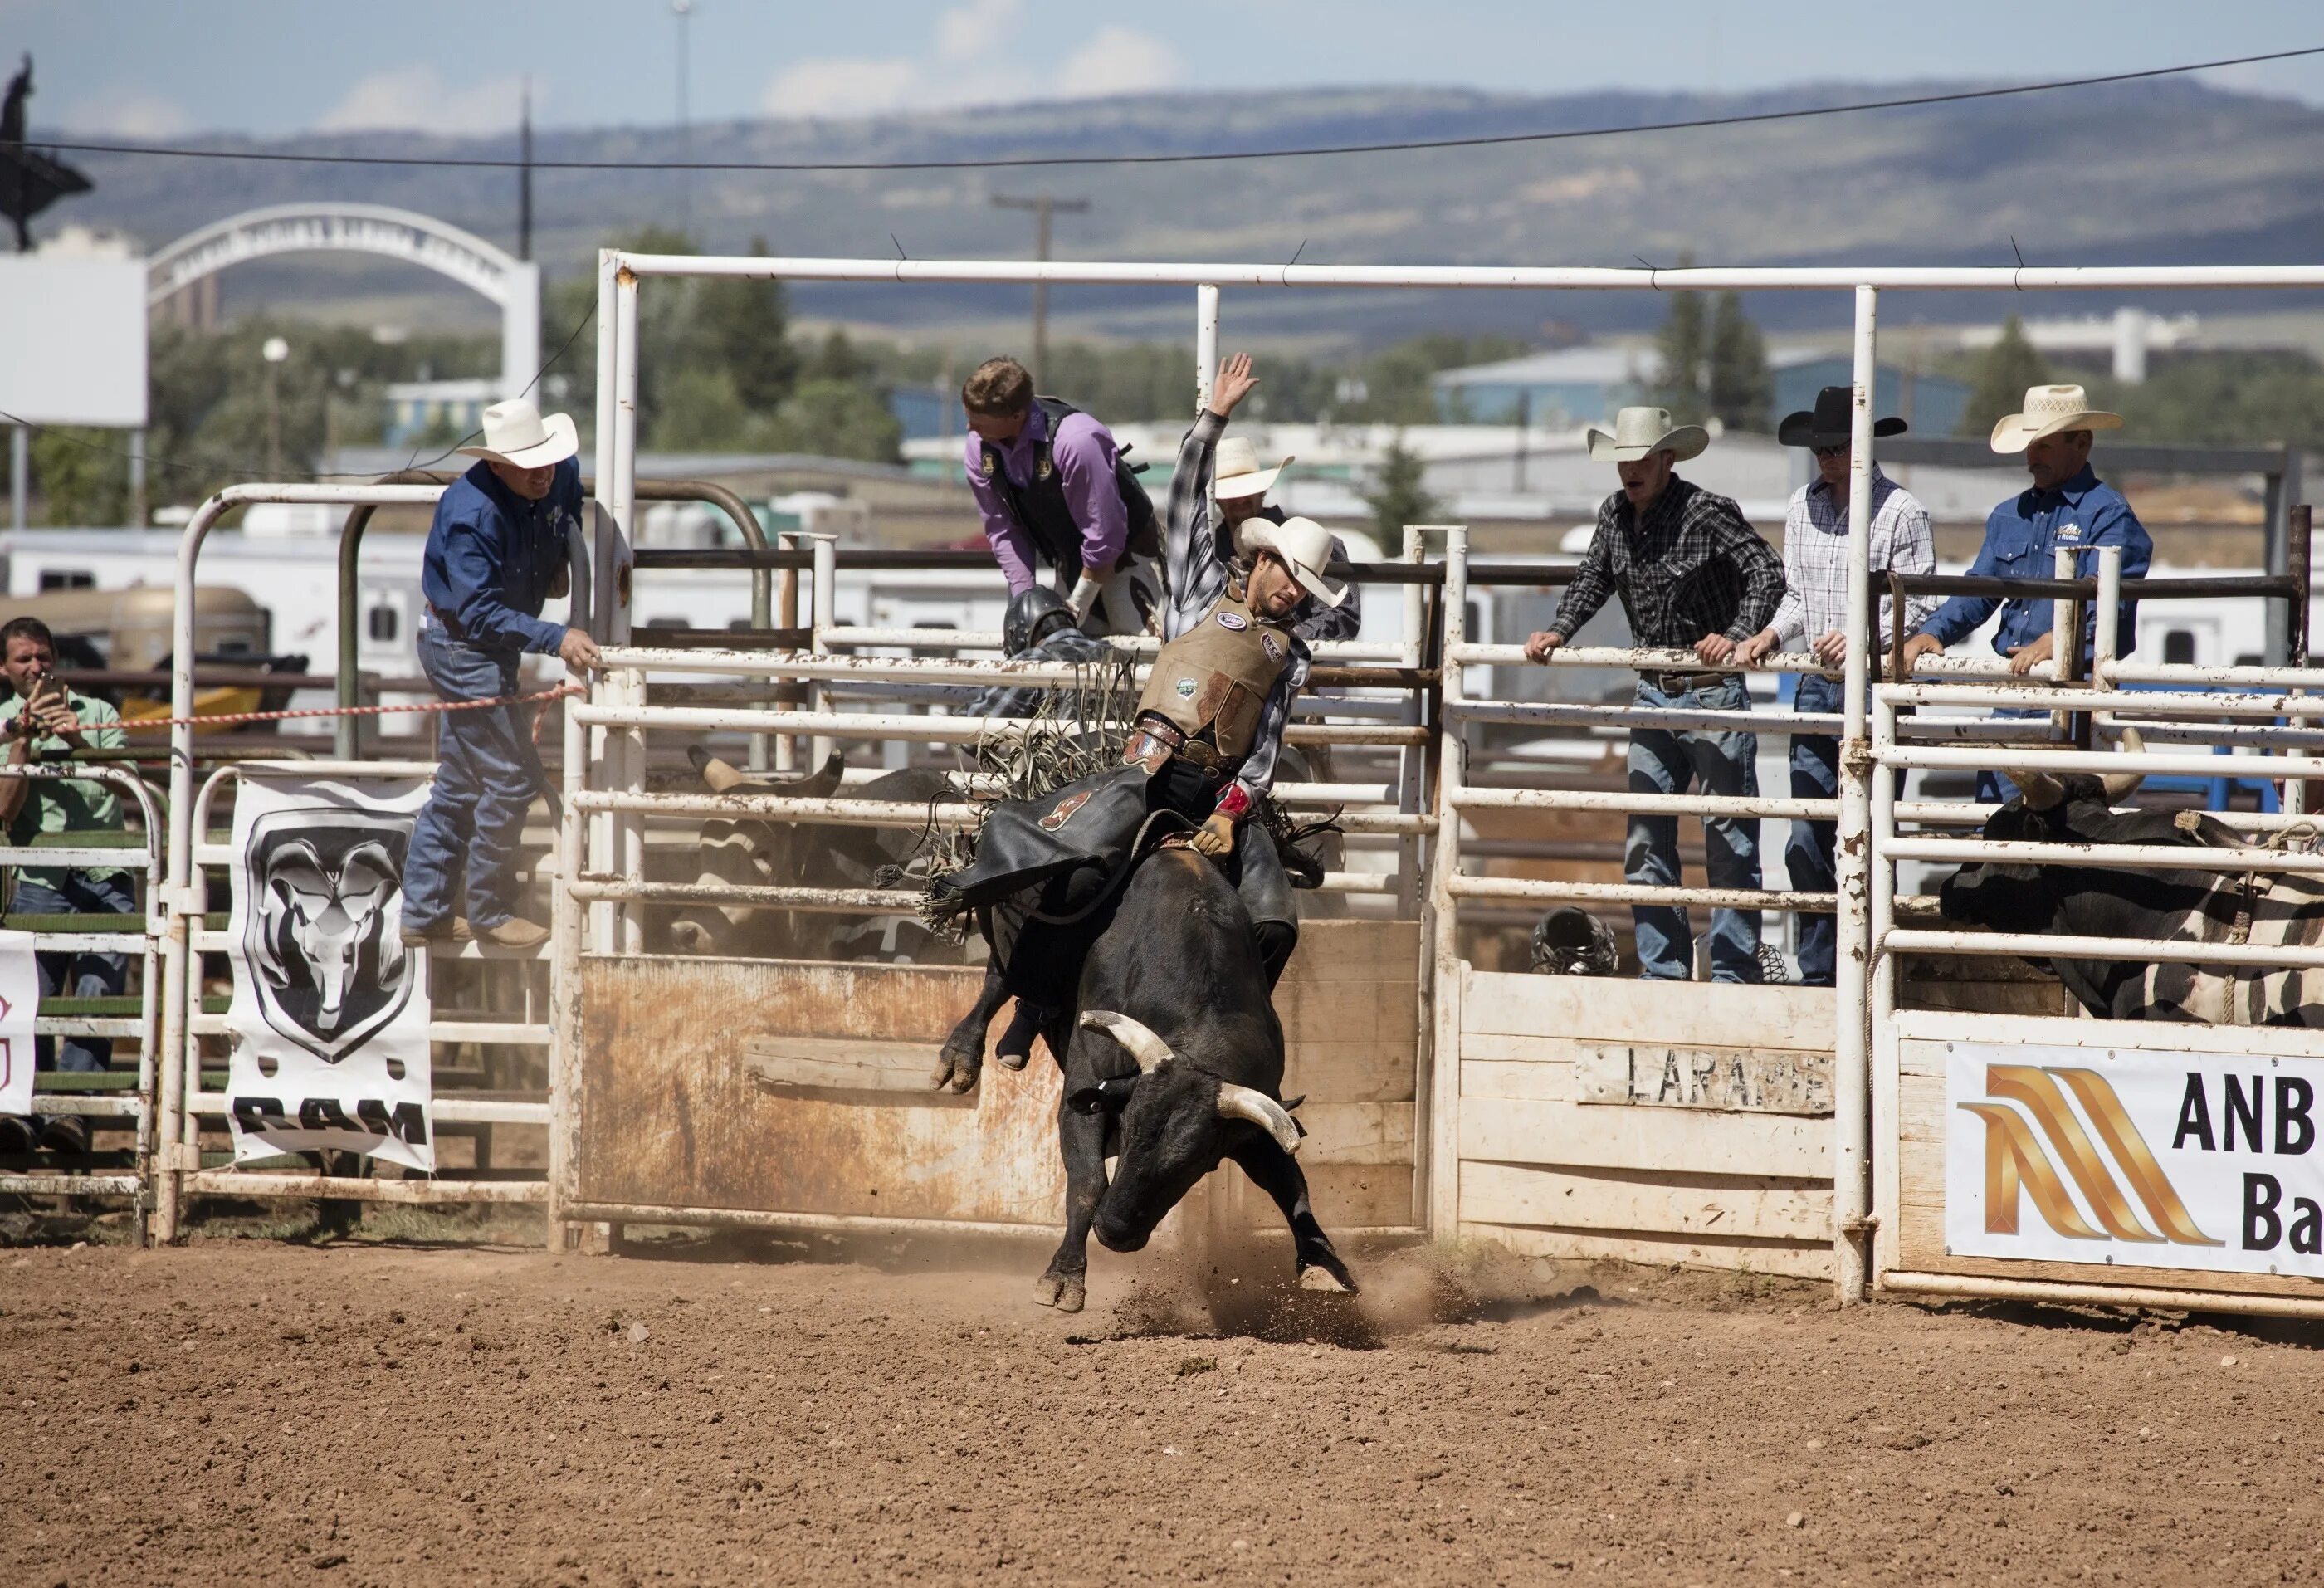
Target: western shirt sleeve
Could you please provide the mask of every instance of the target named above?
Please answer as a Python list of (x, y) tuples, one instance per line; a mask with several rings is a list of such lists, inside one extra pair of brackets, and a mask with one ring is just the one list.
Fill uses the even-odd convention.
[(1183, 437), (1167, 494), (1164, 527), (1165, 573), (1175, 587), (1179, 580), (1183, 563), (1200, 533), (1210, 527), (1209, 489), (1214, 449), (1227, 421), (1223, 416), (1206, 410)]
[(1728, 639), (1741, 641), (1765, 629), (1773, 618), (1787, 589), (1783, 561), (1738, 510), (1720, 512), (1721, 531), (1727, 555), (1734, 561), (1744, 586), (1737, 616), (1724, 632)]
[[(1923, 624), (1921, 629), (1949, 647), (1960, 642), (1982, 625), (2002, 604), (1999, 597), (1960, 596), (1947, 600)], [(1972, 577), (1996, 577), (1998, 568), (1993, 556), (1997, 539), (1995, 518), (1989, 518), (1986, 537), (1968, 573)]]
[(1051, 448), (1067, 505), (1083, 535), (1081, 556), (1085, 567), (1106, 568), (1119, 561), (1127, 547), (1128, 516), (1117, 480), (1118, 451), (1111, 435), (1096, 420), (1084, 414), (1072, 414), (1060, 422)]
[(1805, 637), (1806, 621), (1805, 605), (1801, 593), (1807, 572), (1805, 565), (1805, 538), (1811, 533), (1821, 533), (1811, 526), (1804, 489), (1794, 493), (1787, 508), (1783, 559), (1785, 580), (1785, 591), (1769, 624), (1775, 629), (1779, 649)]
[(566, 626), (525, 614), (508, 605), (503, 596), (507, 537), (515, 531), (487, 509), (484, 516), (457, 521), (447, 525), (444, 544), (445, 568), (454, 597), (453, 619), (461, 636), (470, 644), (490, 650), (519, 649), (543, 653), (556, 653), (567, 632)]
[(1038, 581), (1030, 539), (1015, 521), (998, 489), (984, 475), (981, 467), (983, 442), (973, 433), (967, 439), (964, 470), (980, 511), (985, 540), (1005, 577), (1012, 596), (1030, 588)]
[(1264, 700), (1252, 746), (1233, 782), (1222, 794), (1220, 805), (1240, 819), (1258, 799), (1271, 789), (1291, 704), (1306, 682), (1311, 664), (1305, 644), (1296, 645), (1290, 659)]
[(1602, 507), (1591, 542), (1551, 621), (1550, 631), (1569, 642), (1600, 610), (1611, 591), (1610, 562), (1612, 537), (1619, 531), (1610, 510)]
[[(1916, 498), (1906, 496), (1895, 520), (1886, 568), (1910, 576), (1933, 574), (1937, 568), (1932, 522), (1928, 511)], [(1929, 595), (1908, 596), (1901, 621), (1891, 613), (1891, 621), (1901, 622), (1901, 632), (1908, 636), (1924, 627), (1938, 607), (1938, 598)]]

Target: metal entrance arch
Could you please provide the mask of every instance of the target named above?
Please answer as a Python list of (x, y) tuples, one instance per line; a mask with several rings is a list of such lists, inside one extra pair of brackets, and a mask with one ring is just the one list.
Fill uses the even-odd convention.
[(512, 396), (529, 386), (540, 368), (540, 268), (461, 228), (427, 216), (389, 207), (348, 203), (300, 203), (248, 210), (190, 233), (164, 247), (149, 261), (148, 308), (157, 307), (190, 285), (235, 264), (276, 254), (302, 252), (363, 252), (404, 261), (446, 275), (499, 306), (503, 313), (502, 391)]

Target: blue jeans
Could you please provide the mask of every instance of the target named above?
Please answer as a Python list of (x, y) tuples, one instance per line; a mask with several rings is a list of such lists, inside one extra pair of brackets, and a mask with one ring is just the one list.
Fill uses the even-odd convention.
[[(438, 765), (429, 799), (414, 826), (405, 867), (401, 919), (404, 928), (432, 928), (456, 912), (465, 881), (466, 917), (480, 932), (515, 916), (515, 860), (524, 819), (536, 794), (547, 792), (547, 780), (522, 710), (513, 706), (444, 714), (439, 719)], [(520, 657), (484, 651), (455, 640), (433, 622), (422, 625), (417, 644), (422, 668), (441, 699), (450, 701), (486, 699), (517, 693)]]
[[(62, 888), (21, 879), (15, 887), (12, 909), (17, 913), (42, 915), (100, 914), (138, 915), (138, 906), (129, 876), (118, 873), (97, 876), (77, 872), (67, 873)], [(81, 998), (119, 996), (124, 992), (128, 957), (119, 953), (56, 951), (37, 953), (36, 961), (42, 1000), (61, 996)], [(56, 1039), (43, 1036), (36, 1039), (35, 1068), (82, 1073), (103, 1071), (110, 1067), (112, 1040), (89, 1037), (66, 1038), (60, 1053)]]
[[(1707, 794), (1757, 796), (1757, 734), (1741, 731), (1709, 732), (1638, 727), (1631, 731), (1628, 760), (1628, 785), (1632, 792), (1684, 793), (1696, 781)], [(1643, 974), (1649, 979), (1690, 980), (1693, 936), (1683, 907), (1633, 906), (1637, 949)], [(1757, 819), (1703, 818), (1709, 883), (1715, 888), (1759, 889)], [(1634, 884), (1674, 886), (1682, 882), (1675, 817), (1632, 816), (1628, 821), (1625, 875)], [(1758, 983), (1759, 911), (1721, 909), (1711, 911), (1711, 957), (1714, 981)], [(1704, 710), (1748, 709), (1748, 693), (1740, 679), (1731, 679), (1709, 687), (1670, 695), (1641, 680), (1634, 700), (1637, 706)]]
[[(1827, 891), (1836, 890), (1835, 846), (1836, 822), (1794, 820), (1784, 853), (1791, 887), (1797, 891)], [(1794, 798), (1831, 799), (1838, 797), (1839, 740), (1834, 736), (1795, 734), (1790, 741), (1790, 789)], [(1828, 913), (1801, 917), (1796, 959), (1803, 985), (1833, 986), (1836, 965), (1836, 917)], [(1799, 679), (1794, 708), (1803, 713), (1839, 712), (1844, 693), (1839, 681), (1810, 675)]]

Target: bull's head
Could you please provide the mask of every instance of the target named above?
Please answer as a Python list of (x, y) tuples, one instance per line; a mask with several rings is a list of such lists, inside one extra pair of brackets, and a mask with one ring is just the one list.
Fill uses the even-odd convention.
[[(1981, 836), (1989, 841), (2029, 843), (2092, 843), (2107, 841), (2113, 806), (2126, 799), (2143, 779), (2138, 773), (2055, 775), (2030, 769), (2009, 773), (2020, 792), (1997, 808), (1981, 827)], [(1941, 884), (1938, 907), (1945, 919), (1999, 931), (2034, 933), (2061, 929), (2062, 899), (2048, 868), (2025, 863), (1985, 861), (1964, 865)], [(2135, 754), (2144, 743), (2135, 729), (2125, 729), (2122, 748)]]
[(284, 845), (266, 858), (259, 891), (259, 964), (262, 974), (278, 989), (290, 985), (287, 957), (295, 951), (318, 996), (315, 1029), (327, 1035), (339, 1026), (364, 946), (377, 943), (380, 983), (392, 988), (402, 976), (403, 955), (399, 922), (400, 882), (386, 846), (375, 841), (357, 845), (347, 853), (335, 875), (327, 870), (311, 843), (300, 840)]
[(1120, 1145), (1115, 1173), (1096, 1212), (1093, 1228), (1102, 1244), (1117, 1251), (1142, 1249), (1156, 1225), (1222, 1158), (1230, 1131), (1255, 1126), (1285, 1152), (1296, 1152), (1301, 1131), (1287, 1104), (1250, 1087), (1227, 1082), (1181, 1059), (1157, 1034), (1140, 1022), (1113, 1011), (1089, 1011), (1080, 1016), (1081, 1027), (1104, 1033), (1138, 1061), (1139, 1074), (1079, 1088), (1068, 1100), (1069, 1106), (1084, 1114), (1111, 1113), (1119, 1117)]

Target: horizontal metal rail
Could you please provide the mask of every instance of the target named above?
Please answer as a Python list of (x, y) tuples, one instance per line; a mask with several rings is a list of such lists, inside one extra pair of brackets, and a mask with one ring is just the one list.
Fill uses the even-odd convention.
[(1725, 817), (1738, 818), (1837, 820), (1838, 800), (1763, 796), (1683, 795), (1627, 791), (1503, 789), (1464, 785), (1450, 797), (1456, 811), (1543, 809), (1594, 811), (1643, 815)]
[[(899, 714), (729, 710), (708, 707), (578, 705), (568, 708), (571, 719), (583, 726), (751, 733), (798, 733), (841, 738), (887, 739), (970, 744), (980, 739), (1025, 732), (1059, 733), (1060, 725), (1034, 718), (941, 717)], [(1418, 745), (1434, 735), (1426, 726), (1371, 724), (1332, 725), (1292, 724), (1285, 731), (1286, 743), (1341, 745)]]
[(182, 1177), (184, 1194), (193, 1196), (343, 1200), (411, 1205), (475, 1203), (493, 1204), (546, 1204), (549, 1191), (546, 1180), (472, 1180), (363, 1178), (258, 1170), (216, 1169), (187, 1171)]
[(2324, 874), (2324, 854), (2255, 847), (2240, 848), (1899, 837), (1889, 840), (1883, 851), (1889, 859), (2140, 871), (2204, 872), (2231, 876), (2255, 872)]
[[(998, 631), (881, 628), (837, 625), (814, 631), (815, 648), (819, 652), (871, 646), (912, 650), (1003, 650), (1005, 637)], [(1400, 662), (1406, 651), (1399, 642), (1313, 641), (1307, 647), (1315, 659)], [(1145, 657), (1158, 651), (1162, 642), (1150, 636), (1112, 636), (1105, 642), (1117, 653)], [(680, 669), (677, 664), (658, 660), (650, 664), (657, 670), (753, 670), (735, 667)], [(715, 657), (717, 653), (687, 651), (655, 652), (658, 657)], [(616, 665), (640, 665), (624, 660)]]
[(1442, 708), (1444, 717), (1471, 723), (1570, 726), (1618, 729), (1647, 728), (1673, 731), (1725, 731), (1835, 736), (1841, 731), (1842, 719), (1838, 714), (1804, 714), (1780, 709), (1692, 710), (1682, 708), (1526, 702), (1446, 700)]
[(2299, 695), (2107, 689), (2087, 687), (2061, 687), (2043, 679), (2039, 685), (2020, 689), (1937, 684), (1883, 684), (1877, 686), (1877, 697), (1887, 704), (1992, 708), (2110, 712), (2116, 716), (2174, 714), (2188, 716), (2287, 717), (2307, 713), (2310, 716), (2324, 716), (2324, 699)]
[(1449, 890), (1456, 898), (1541, 900), (1579, 900), (1683, 907), (1690, 906), (1827, 914), (1836, 909), (1836, 893), (1788, 891), (1702, 888), (1626, 883), (1605, 883), (1457, 874), (1449, 880)]
[(1880, 1274), (1877, 1286), (1882, 1292), (2100, 1306), (2111, 1309), (2139, 1308), (2192, 1313), (2296, 1318), (2324, 1317), (2324, 1297), (2244, 1294), (2233, 1291), (2083, 1283), (1913, 1272), (1892, 1269)]
[(1481, 666), (1545, 666), (1554, 669), (1588, 668), (1699, 674), (1711, 672), (1745, 676), (1750, 673), (1803, 673), (1839, 678), (1841, 672), (1804, 653), (1774, 653), (1748, 669), (1731, 663), (1706, 664), (1691, 650), (1676, 649), (1566, 645), (1551, 651), (1545, 663), (1530, 661), (1522, 644), (1463, 642), (1447, 648), (1450, 659), (1458, 664)]
[(1900, 928), (1890, 929), (1881, 946), (1883, 951), (1973, 956), (2006, 956), (2030, 958), (2097, 959), (2134, 963), (2160, 962), (2282, 967), (2324, 968), (2324, 946), (2264, 946), (2198, 942), (2186, 939), (2153, 941), (2063, 934), (2007, 934)]
[[(2014, 768), (2051, 772), (2134, 773), (2207, 778), (2240, 777), (2266, 781), (2301, 774), (2302, 762), (2246, 755), (2205, 755), (2073, 750), (2029, 743), (2012, 746), (2006, 752)], [(1974, 747), (1874, 745), (1874, 754), (1879, 764), (1904, 769), (1982, 771), (1996, 765), (1995, 752)]]

